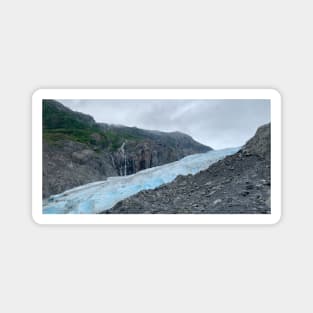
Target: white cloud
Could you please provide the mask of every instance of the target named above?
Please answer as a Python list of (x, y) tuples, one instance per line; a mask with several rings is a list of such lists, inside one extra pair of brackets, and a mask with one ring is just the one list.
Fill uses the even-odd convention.
[(255, 132), (257, 127), (270, 121), (270, 100), (255, 100), (250, 100), (58, 100), (71, 109), (92, 115), (97, 122), (101, 122), (113, 124), (119, 124), (147, 129), (154, 129), (164, 131), (179, 131), (184, 132), (190, 135), (196, 140), (217, 149), (228, 147), (233, 147), (243, 145)]

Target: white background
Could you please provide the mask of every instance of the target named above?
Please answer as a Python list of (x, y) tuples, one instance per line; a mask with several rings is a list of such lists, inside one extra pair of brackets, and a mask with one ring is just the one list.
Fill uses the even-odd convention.
[[(1, 154), (0, 279), (0, 312), (140, 312), (312, 312), (312, 252), (313, 218), (311, 182), (312, 172), (311, 134), (312, 130), (312, 31), (313, 26), (311, 1), (135, 1), (5, 1), (0, 3), (0, 73), (2, 113), (0, 117)], [(35, 89), (54, 88), (200, 88), (222, 88), (245, 87), (277, 88), (283, 96), (283, 167), (284, 173), (283, 221), (273, 226), (140, 226), (38, 226), (31, 220), (31, 94)]]

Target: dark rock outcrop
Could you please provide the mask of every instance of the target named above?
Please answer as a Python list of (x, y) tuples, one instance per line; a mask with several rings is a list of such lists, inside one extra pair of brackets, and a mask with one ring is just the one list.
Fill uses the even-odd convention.
[[(185, 134), (177, 132), (164, 133), (164, 132), (144, 130), (136, 128), (123, 127), (122, 131), (126, 131), (130, 134), (134, 134), (139, 139), (135, 140), (125, 140), (121, 146), (117, 151), (112, 153), (116, 167), (119, 171), (119, 175), (129, 175), (137, 172), (141, 170), (157, 166), (176, 161), (188, 155), (196, 153), (202, 153), (211, 150), (211, 148), (198, 143), (189, 136)], [(117, 132), (121, 131), (121, 127), (113, 127)]]
[(81, 185), (99, 180), (102, 180), (110, 176), (116, 176), (118, 171), (113, 167), (109, 153), (105, 151), (96, 152), (84, 144), (78, 142), (67, 140), (63, 140), (59, 145), (51, 144), (44, 142), (43, 145), (43, 199), (51, 195), (60, 193), (71, 188)]
[(71, 110), (55, 100), (43, 100), (43, 198), (59, 193), (71, 188), (91, 182), (105, 179), (110, 176), (127, 175), (135, 173), (141, 170), (175, 161), (190, 154), (205, 152), (212, 149), (195, 141), (190, 136), (177, 132), (170, 133), (140, 129), (135, 127), (120, 126), (96, 123), (91, 116)]
[(203, 213), (226, 214), (253, 214), (258, 213), (263, 214), (270, 213), (270, 187), (271, 183), (270, 176), (270, 123), (259, 128), (253, 138), (249, 140), (243, 148), (238, 152), (214, 164), (207, 169), (195, 175), (181, 176), (177, 177), (174, 182), (162, 186), (153, 190), (143, 191), (116, 204), (112, 209), (102, 212), (109, 214), (130, 213), (134, 214), (147, 213), (175, 214), (180, 213), (205, 214)]

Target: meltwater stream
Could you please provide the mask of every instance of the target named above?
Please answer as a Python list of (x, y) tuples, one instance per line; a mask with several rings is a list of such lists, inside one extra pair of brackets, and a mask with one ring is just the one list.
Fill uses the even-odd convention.
[(182, 175), (195, 174), (228, 155), (236, 153), (240, 148), (229, 148), (227, 149), (210, 151), (205, 153), (196, 154), (188, 156), (178, 161), (140, 171), (132, 175), (111, 177), (103, 181), (91, 183), (74, 188), (57, 195), (51, 196), (44, 201), (43, 214), (88, 214), (97, 213), (112, 208), (116, 203), (141, 191), (158, 187), (163, 184), (172, 182), (178, 175)]

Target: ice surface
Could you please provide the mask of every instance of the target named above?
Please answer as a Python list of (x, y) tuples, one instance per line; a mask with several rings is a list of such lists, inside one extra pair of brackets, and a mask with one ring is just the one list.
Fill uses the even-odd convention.
[(196, 154), (188, 156), (178, 161), (140, 171), (132, 175), (124, 176), (110, 177), (106, 180), (83, 185), (50, 197), (44, 201), (43, 214), (84, 214), (97, 213), (112, 208), (118, 202), (143, 190), (153, 189), (163, 184), (171, 182), (179, 175), (195, 174), (207, 168), (212, 164), (228, 155), (234, 154), (240, 148), (231, 148), (227, 149), (210, 151), (206, 153)]

